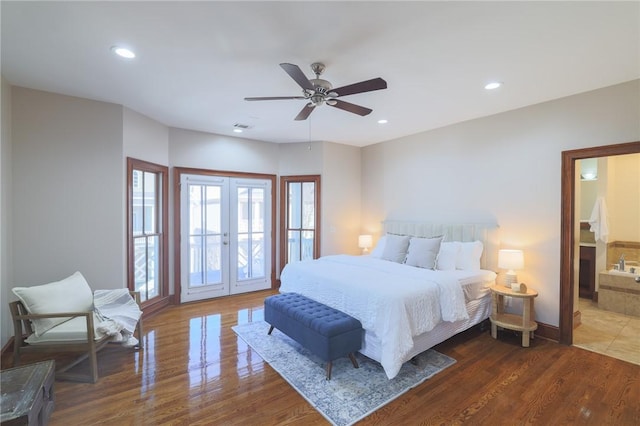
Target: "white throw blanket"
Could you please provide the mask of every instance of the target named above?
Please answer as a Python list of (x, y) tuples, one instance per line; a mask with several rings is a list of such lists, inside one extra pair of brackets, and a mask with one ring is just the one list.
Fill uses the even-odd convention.
[(288, 263), (281, 274), (281, 292), (296, 292), (351, 315), (361, 321), (363, 328), (374, 332), (382, 343), (381, 364), (390, 379), (397, 375), (406, 356), (413, 346), (413, 337), (431, 330), (441, 321), (453, 322), (468, 318), (463, 291), (455, 274), (448, 274), (376, 259), (366, 256), (337, 255), (323, 257), (318, 260)]
[(128, 289), (116, 289), (114, 290), (96, 290), (94, 293), (94, 306), (96, 315), (100, 320), (96, 328), (100, 332), (112, 336), (114, 341), (121, 341), (124, 346), (131, 347), (137, 345), (139, 340), (132, 336), (142, 313), (137, 303), (131, 296)]

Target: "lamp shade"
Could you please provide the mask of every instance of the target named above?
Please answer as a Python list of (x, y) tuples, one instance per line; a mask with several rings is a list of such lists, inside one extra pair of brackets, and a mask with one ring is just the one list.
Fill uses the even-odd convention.
[(503, 269), (514, 270), (520, 270), (524, 268), (524, 258), (522, 250), (500, 249), (498, 257), (498, 267)]
[(367, 249), (371, 247), (372, 245), (372, 235), (359, 235), (358, 242), (358, 247)]

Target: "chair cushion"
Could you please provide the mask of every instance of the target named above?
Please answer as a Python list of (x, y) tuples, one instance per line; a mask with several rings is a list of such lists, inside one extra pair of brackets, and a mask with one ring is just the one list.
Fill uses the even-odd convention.
[[(63, 343), (75, 343), (87, 341), (86, 317), (75, 317), (50, 329), (38, 337), (35, 333), (29, 336), (25, 341), (29, 344), (35, 345), (40, 344)], [(93, 313), (94, 331), (94, 340), (100, 340), (105, 334), (97, 330), (100, 319)]]
[[(15, 287), (11, 290), (20, 300), (30, 314), (48, 314), (74, 312), (87, 312), (93, 310), (93, 296), (92, 291), (85, 279), (79, 271), (69, 277), (59, 281), (43, 285), (28, 287)], [(37, 319), (33, 321), (35, 335), (40, 336), (52, 328), (70, 319), (64, 318), (57, 318)]]

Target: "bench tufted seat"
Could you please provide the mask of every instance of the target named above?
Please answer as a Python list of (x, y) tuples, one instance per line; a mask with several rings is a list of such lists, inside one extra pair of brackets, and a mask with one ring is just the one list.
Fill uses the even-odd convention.
[(265, 298), (265, 321), (271, 325), (269, 332), (270, 335), (274, 327), (280, 330), (319, 357), (327, 362), (327, 380), (331, 378), (332, 361), (343, 356), (349, 356), (355, 368), (359, 367), (353, 354), (361, 348), (363, 336), (363, 331), (360, 321), (340, 311), (296, 293), (284, 293)]

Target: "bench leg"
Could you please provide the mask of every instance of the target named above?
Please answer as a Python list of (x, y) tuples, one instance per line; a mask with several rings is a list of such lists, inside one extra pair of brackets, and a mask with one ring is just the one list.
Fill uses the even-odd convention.
[(269, 331), (268, 330), (268, 335), (271, 335), (272, 331), (273, 331), (274, 327), (275, 326), (271, 325)]
[(326, 380), (330, 380), (331, 379), (332, 361), (330, 361), (327, 363), (326, 370)]
[(356, 359), (354, 355), (354, 353), (349, 353), (349, 355), (348, 355), (354, 367), (355, 368), (359, 368), (359, 366)]

